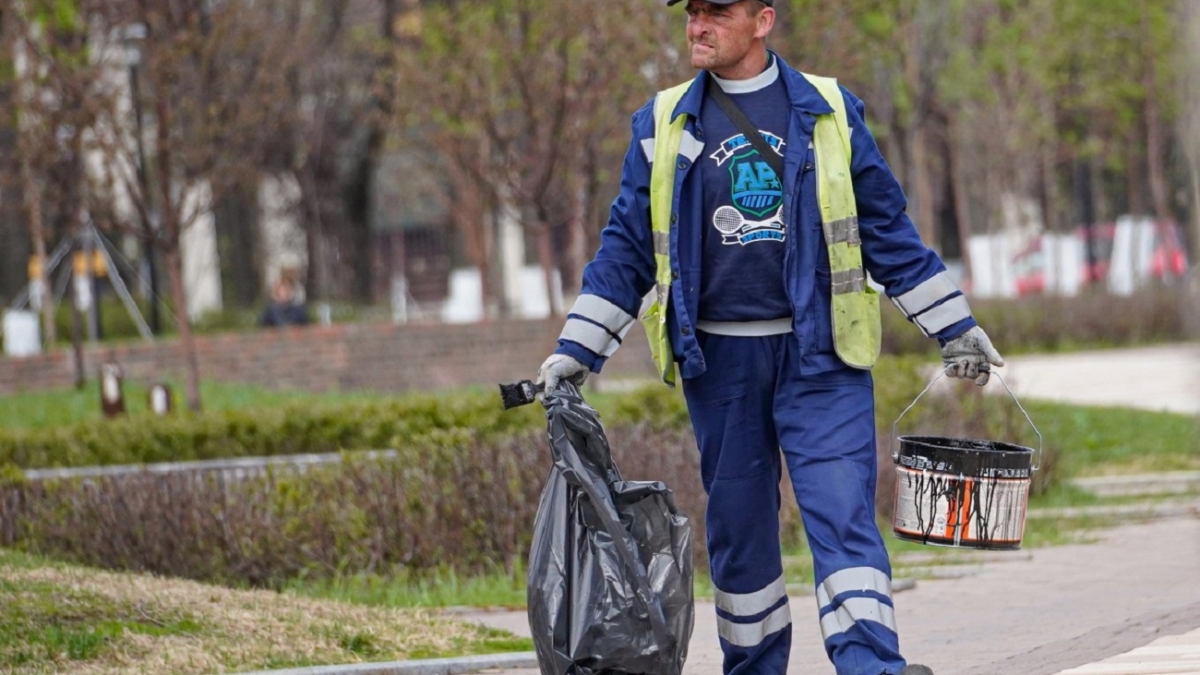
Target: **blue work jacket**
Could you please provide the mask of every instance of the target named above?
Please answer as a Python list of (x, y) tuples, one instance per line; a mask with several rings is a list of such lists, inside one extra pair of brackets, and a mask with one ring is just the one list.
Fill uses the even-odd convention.
[[(927, 335), (944, 343), (976, 325), (965, 299), (948, 275), (941, 259), (924, 244), (906, 212), (907, 199), (864, 122), (864, 103), (843, 88), (851, 137), (851, 166), (865, 269), (876, 284)], [(655, 282), (655, 259), (649, 207), (650, 164), (654, 156), (655, 126), (652, 99), (632, 116), (632, 139), (624, 160), (619, 194), (614, 201), (598, 252), (584, 270), (580, 296), (570, 311), (556, 352), (570, 355), (597, 372), (623, 340)], [(799, 73), (779, 59), (779, 67), (792, 108), (784, 153), (784, 222), (788, 232), (784, 265), (785, 287), (793, 309), (793, 327), (802, 351), (801, 374), (845, 367), (835, 353), (832, 334), (830, 265), (822, 228), (816, 190), (815, 156), (811, 141), (817, 115), (833, 112), (819, 92)], [(670, 238), (672, 277), (668, 319), (672, 348), (683, 378), (695, 377), (706, 371), (705, 358), (695, 336), (702, 273), (701, 228), (705, 226), (701, 169), (692, 170), (706, 146), (700, 115), (709, 73), (701, 71), (674, 111), (687, 116), (684, 137), (676, 162)]]

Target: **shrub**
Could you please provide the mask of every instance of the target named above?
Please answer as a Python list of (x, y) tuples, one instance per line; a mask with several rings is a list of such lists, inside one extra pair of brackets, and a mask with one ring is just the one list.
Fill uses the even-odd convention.
[[(527, 554), (535, 513), (550, 464), (544, 429), (488, 438), (473, 431), (455, 429), (428, 433), (419, 441), (402, 446), (393, 458), (349, 453), (341, 463), (297, 469), (276, 467), (249, 475), (210, 471), (159, 473), (141, 471), (93, 478), (34, 481), (10, 480), (0, 490), (0, 544), (91, 565), (231, 583), (278, 587), (291, 578), (406, 569), (410, 576), (449, 568), (465, 572), (493, 569), (499, 563), (511, 567)], [(664, 480), (675, 492), (678, 505), (696, 522), (696, 558), (703, 561), (703, 508), (694, 443), (689, 431), (639, 425), (621, 427), (608, 435), (626, 478)]]
[(505, 413), (494, 395), (476, 393), (454, 397), (421, 395), (367, 402), (330, 404), (295, 403), (268, 409), (258, 408), (199, 414), (181, 413), (171, 416), (88, 421), (56, 429), (0, 431), (0, 466), (11, 464), (23, 469), (149, 463), (226, 458), (338, 452), (343, 449), (363, 449), (393, 447), (436, 430), (469, 427), (485, 438), (538, 427), (540, 414), (535, 405)]
[[(1136, 344), (1184, 340), (1195, 334), (1190, 323), (1189, 301), (1194, 304), (1182, 286), (1150, 287), (1126, 298), (1097, 291), (1084, 293), (1076, 297), (1039, 296), (1016, 299), (972, 299), (971, 304), (973, 314), (1003, 354)], [(884, 352), (888, 354), (936, 354), (936, 346), (892, 307), (882, 309)]]

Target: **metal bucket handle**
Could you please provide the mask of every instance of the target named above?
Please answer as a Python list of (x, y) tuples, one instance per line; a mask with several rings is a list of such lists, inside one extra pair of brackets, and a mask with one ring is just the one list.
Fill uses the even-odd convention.
[[(945, 367), (904, 410), (892, 424), (891, 437), (891, 453), (893, 461), (898, 462), (899, 452), (896, 448), (896, 429), (899, 422), (933, 386), (936, 382), (944, 376), (953, 366)], [(996, 371), (991, 371), (990, 376), (999, 380), (1033, 429), (1038, 438), (1038, 447), (1031, 470), (1036, 471), (1040, 465), (1040, 461), (1043, 451), (1043, 438), (1036, 426), (1015, 395), (1000, 375)]]

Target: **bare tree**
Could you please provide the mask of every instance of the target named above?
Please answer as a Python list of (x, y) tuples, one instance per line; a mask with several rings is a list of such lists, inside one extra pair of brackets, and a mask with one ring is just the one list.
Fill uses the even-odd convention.
[(308, 241), (307, 287), (323, 297), (339, 297), (365, 302), (374, 298), (373, 235), (379, 206), (376, 202), (381, 161), (393, 139), (393, 108), (397, 93), (393, 80), (395, 54), (414, 28), (409, 22), (418, 0), (349, 0), (323, 3), (291, 2), (279, 10), (286, 16), (292, 56), (286, 65), (290, 99), (297, 103), (297, 113), (285, 135), (287, 148), (276, 155), (285, 169), (293, 172), (300, 187), (299, 218)]
[[(30, 300), (41, 307), (45, 340), (51, 344), (57, 339), (46, 243), (55, 229), (67, 237), (75, 237), (85, 219), (87, 195), (84, 186), (83, 138), (95, 119), (85, 102), (98, 71), (90, 57), (86, 6), (74, 0), (25, 0), (8, 4), (4, 19), (4, 46), (11, 56), (15, 78), (14, 107), (17, 137), (16, 150), (22, 197), (35, 260), (33, 291), (41, 296)], [(82, 319), (76, 303), (72, 303), (72, 338), (75, 360), (75, 385), (81, 388), (85, 382), (81, 342)], [(93, 335), (97, 326), (91, 325)]]
[[(153, 237), (154, 246), (163, 256), (187, 371), (187, 399), (190, 409), (200, 410), (199, 369), (184, 287), (181, 242), (184, 233), (240, 184), (256, 184), (265, 166), (274, 131), (294, 114), (296, 106), (283, 77), (294, 51), (289, 48), (291, 40), (273, 9), (260, 3), (206, 2), (199, 0), (113, 0), (96, 5), (92, 14), (101, 62), (122, 71), (127, 53), (123, 41), (131, 26), (140, 27), (140, 73), (147, 100), (131, 102), (119, 76), (103, 79), (95, 98), (97, 129), (88, 148), (103, 157), (106, 170), (100, 175), (93, 204), (97, 212), (108, 208), (111, 222), (129, 233)], [(134, 117), (142, 104), (146, 106), (145, 166), (141, 162), (138, 145), (132, 135), (139, 127)], [(117, 195), (125, 196), (139, 216), (133, 223), (110, 208)], [(142, 220), (157, 223), (149, 233), (138, 224)], [(145, 172), (146, 180), (138, 180), (138, 168)]]
[(43, 325), (43, 336), (46, 343), (52, 345), (56, 339), (52, 289), (48, 281), (46, 238), (43, 225), (42, 191), (38, 183), (34, 164), (39, 154), (37, 150), (45, 143), (40, 120), (31, 109), (34, 103), (30, 95), (34, 92), (27, 49), (21, 36), (28, 34), (28, 24), (19, 16), (17, 6), (13, 5), (0, 13), (0, 43), (9, 63), (13, 64), (13, 90), (11, 94), (16, 130), (16, 155), (27, 222), (33, 245), (35, 264), (32, 292), (40, 292), (39, 298), (30, 297), (33, 304), (40, 305)]
[(1150, 198), (1150, 212), (1160, 221), (1174, 221), (1167, 176), (1169, 159), (1168, 140), (1171, 131), (1170, 114), (1178, 95), (1172, 85), (1175, 79), (1172, 71), (1175, 59), (1174, 43), (1182, 37), (1174, 26), (1175, 14), (1173, 2), (1140, 2), (1137, 27), (1132, 41), (1136, 48), (1134, 65), (1140, 70), (1141, 87), (1139, 93), (1142, 113), (1138, 131), (1144, 145), (1145, 175), (1143, 181), (1148, 189)]
[[(533, 236), (548, 290), (552, 288), (555, 269), (577, 272), (589, 245), (583, 222), (595, 216), (600, 163), (619, 168), (619, 157), (606, 142), (614, 136), (628, 139), (628, 115), (654, 93), (656, 86), (672, 77), (661, 67), (665, 47), (654, 9), (636, 0), (607, 3), (601, 11), (585, 3), (556, 3), (545, 0), (498, 0), (486, 3), (456, 3), (425, 8), (419, 48), (402, 54), (400, 86), (410, 93), (399, 111), (403, 125), (430, 138), (442, 161), (453, 165), (449, 170), (456, 196), (472, 190), (498, 209), (515, 209), (526, 231)], [(486, 228), (464, 222), (464, 233), (476, 240), (467, 247), (483, 270), (492, 242)], [(564, 261), (554, 233), (565, 230), (569, 260)], [(647, 16), (652, 20), (628, 21), (629, 16)], [(552, 313), (562, 313), (551, 297)]]

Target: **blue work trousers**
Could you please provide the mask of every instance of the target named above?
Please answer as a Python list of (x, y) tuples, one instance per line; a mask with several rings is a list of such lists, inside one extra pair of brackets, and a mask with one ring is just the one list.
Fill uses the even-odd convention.
[(698, 334), (708, 368), (705, 373), (682, 383), (700, 453), (702, 480), (708, 496), (706, 519), (708, 553), (716, 597), (718, 625), (726, 675), (784, 675), (791, 645), (791, 616), (782, 568), (779, 529), (781, 458), (786, 463), (813, 556), (818, 612), (826, 651), (839, 675), (877, 675), (898, 673), (906, 664), (899, 652), (890, 588), (890, 564), (874, 515), (876, 467), (873, 383), (870, 372), (848, 368), (801, 376), (799, 342), (793, 333), (756, 337)]

